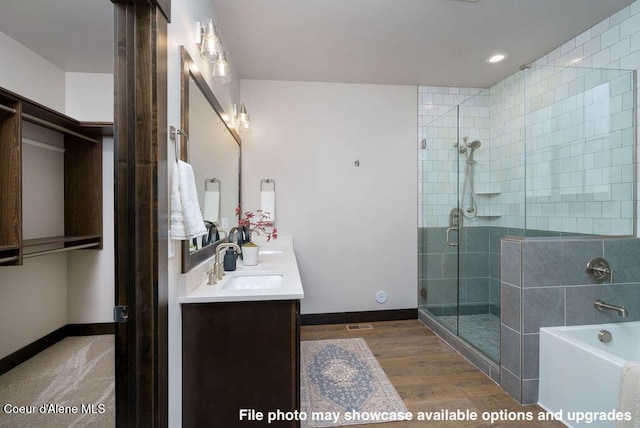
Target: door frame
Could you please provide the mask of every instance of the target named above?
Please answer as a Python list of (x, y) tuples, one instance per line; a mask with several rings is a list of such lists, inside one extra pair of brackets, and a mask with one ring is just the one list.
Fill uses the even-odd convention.
[(116, 397), (116, 427), (150, 426), (157, 427), (168, 427), (168, 225), (167, 120), (167, 26), (170, 15), (170, 0), (111, 0), (114, 4), (114, 97), (115, 204), (116, 276), (115, 297), (116, 305), (126, 305), (128, 309), (128, 321), (116, 325), (115, 343)]

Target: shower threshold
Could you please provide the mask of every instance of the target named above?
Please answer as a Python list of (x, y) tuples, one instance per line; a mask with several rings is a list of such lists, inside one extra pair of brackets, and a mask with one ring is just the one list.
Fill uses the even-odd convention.
[(471, 344), (448, 330), (446, 326), (435, 317), (425, 311), (421, 308), (418, 312), (419, 321), (431, 330), (476, 367), (494, 382), (500, 386), (500, 365), (488, 357)]

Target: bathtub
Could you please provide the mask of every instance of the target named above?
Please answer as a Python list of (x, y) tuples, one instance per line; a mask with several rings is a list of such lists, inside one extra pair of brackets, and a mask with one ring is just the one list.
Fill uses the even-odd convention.
[[(585, 418), (594, 416), (594, 412), (608, 412), (607, 420), (616, 416), (612, 413), (616, 410), (620, 379), (623, 367), (629, 361), (640, 361), (640, 322), (619, 323), (566, 327), (540, 328), (540, 364), (538, 404), (548, 411), (556, 414), (556, 418), (569, 426), (614, 427), (616, 421), (600, 420), (589, 422)], [(608, 343), (601, 342), (598, 338), (598, 333), (602, 330), (608, 330), (612, 335), (612, 340)]]

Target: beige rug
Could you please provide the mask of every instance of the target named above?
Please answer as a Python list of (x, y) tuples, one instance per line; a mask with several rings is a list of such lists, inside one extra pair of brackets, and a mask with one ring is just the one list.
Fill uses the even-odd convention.
[[(100, 336), (68, 337), (25, 362), (0, 377), (0, 427), (104, 427), (115, 427), (115, 410), (114, 335), (102, 335)], [(25, 411), (32, 412), (27, 414), (13, 413), (22, 406)], [(78, 413), (71, 413), (76, 408)]]
[(408, 411), (401, 398), (391, 383), (363, 338), (349, 339), (301, 341), (301, 411), (307, 419), (301, 422), (301, 427), (328, 427), (386, 422), (396, 420)]

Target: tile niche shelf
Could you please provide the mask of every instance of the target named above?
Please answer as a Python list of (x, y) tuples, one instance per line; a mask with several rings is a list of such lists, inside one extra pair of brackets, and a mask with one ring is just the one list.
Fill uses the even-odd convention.
[[(25, 258), (77, 249), (102, 249), (103, 208), (102, 199), (102, 136), (113, 136), (113, 123), (81, 122), (4, 89), (0, 88), (0, 266), (22, 265)], [(23, 121), (62, 135), (64, 143), (64, 236), (45, 237), (34, 239), (24, 239), (22, 216), (24, 209), (22, 202), (22, 161)], [(43, 209), (42, 216), (47, 215)]]
[[(483, 190), (476, 191), (474, 195), (485, 198), (492, 198), (501, 194), (502, 192), (498, 190), (492, 189), (481, 189)], [(480, 213), (475, 217), (491, 220), (497, 219), (501, 217), (501, 214), (489, 213), (491, 214), (484, 214)]]

